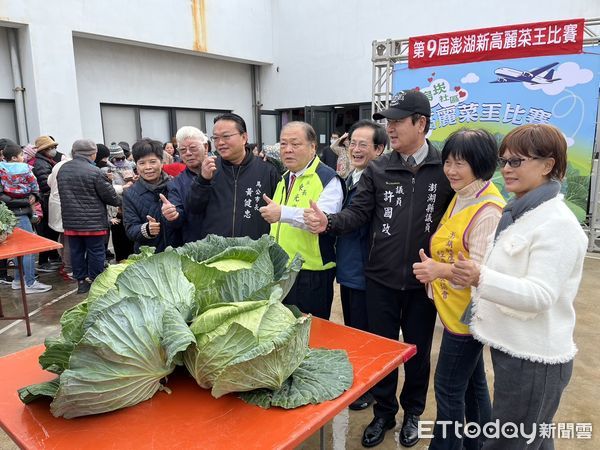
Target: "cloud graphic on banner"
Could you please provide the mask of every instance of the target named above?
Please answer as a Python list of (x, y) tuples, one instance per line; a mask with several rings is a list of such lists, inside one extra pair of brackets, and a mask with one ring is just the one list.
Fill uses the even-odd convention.
[(562, 64), (555, 70), (554, 75), (558, 80), (550, 84), (538, 84), (522, 83), (526, 88), (532, 90), (541, 90), (548, 95), (556, 95), (562, 92), (567, 88), (575, 86), (579, 84), (585, 84), (589, 82), (593, 79), (593, 71), (584, 68), (580, 68), (579, 64), (572, 62), (567, 62)]
[(472, 72), (471, 72), (462, 78), (461, 79), (461, 83), (466, 84), (479, 82), (480, 79), (478, 75)]
[(426, 95), (430, 102), (432, 109), (438, 105), (439, 105), (443, 108), (455, 106), (467, 100), (468, 96), (468, 91), (460, 86), (455, 86), (451, 87), (450, 83), (444, 79), (436, 79), (428, 78), (430, 86), (419, 90)]
[(567, 136), (563, 133), (561, 131), (561, 133), (565, 139), (567, 143), (567, 147), (570, 147), (574, 145), (575, 141), (573, 138)]

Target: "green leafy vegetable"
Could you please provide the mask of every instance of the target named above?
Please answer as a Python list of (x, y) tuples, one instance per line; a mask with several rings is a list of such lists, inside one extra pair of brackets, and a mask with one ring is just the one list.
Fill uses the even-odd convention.
[(241, 393), (240, 397), (246, 402), (266, 408), (277, 406), (287, 409), (294, 408), (308, 404), (316, 404), (336, 398), (346, 390), (350, 388), (353, 382), (353, 371), (345, 351), (339, 350), (311, 349), (300, 365), (278, 390), (260, 389)]
[(185, 365), (201, 387), (212, 388), (212, 395), (217, 398), (229, 392), (253, 390), (262, 387), (277, 389), (299, 365), (308, 351), (308, 339), (310, 328), (310, 317), (295, 318), (293, 313), (276, 300), (265, 300), (213, 305), (193, 322), (190, 328), (196, 337), (196, 344), (189, 347), (184, 356)]
[(137, 298), (127, 298), (105, 309), (85, 334), (72, 353), (68, 368), (60, 375), (58, 391), (50, 407), (53, 415), (68, 418), (110, 411), (133, 405), (150, 398), (162, 387), (160, 380), (174, 371), (176, 355), (194, 341), (193, 335), (179, 313), (169, 305), (155, 299), (141, 297)]
[(59, 384), (59, 379), (58, 377), (51, 381), (40, 383), (28, 386), (24, 388), (18, 390), (18, 394), (20, 398), (23, 403), (27, 404), (42, 397), (49, 397), (54, 398), (58, 390)]
[[(158, 390), (165, 389), (161, 382), (178, 365), (185, 365), (201, 387), (212, 389), (213, 396), (219, 397), (228, 393), (250, 391), (256, 403), (281, 406), (288, 408), (337, 396), (346, 389), (352, 373), (346, 357), (344, 366), (341, 355), (324, 351), (307, 353), (311, 318), (281, 304), (301, 268), (302, 260), (298, 255), (290, 261), (284, 250), (268, 235), (258, 240), (209, 236), (204, 240), (158, 254), (146, 247), (123, 263), (110, 266), (95, 280), (85, 301), (66, 311), (61, 318), (61, 335), (46, 339), (46, 349), (39, 360), (43, 368), (60, 376), (54, 380), (19, 389), (20, 400), (27, 403), (43, 396), (52, 397), (51, 410), (54, 415), (68, 418), (111, 411), (136, 404), (152, 397)], [(321, 363), (329, 367), (315, 370)], [(325, 379), (335, 375), (337, 380)]]
[(182, 267), (186, 276), (196, 287), (196, 300), (200, 313), (211, 305), (224, 302), (236, 302), (269, 298), (277, 286), (281, 288), (281, 298), (285, 297), (291, 288), (302, 265), (302, 260), (298, 254), (290, 263), (287, 253), (267, 234), (256, 241), (249, 238), (227, 238), (211, 235), (203, 240), (187, 244), (175, 251), (183, 256)]

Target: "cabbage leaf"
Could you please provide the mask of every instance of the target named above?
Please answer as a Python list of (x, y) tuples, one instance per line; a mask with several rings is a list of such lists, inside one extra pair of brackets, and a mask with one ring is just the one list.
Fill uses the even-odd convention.
[(184, 363), (201, 387), (212, 389), (212, 395), (217, 398), (229, 392), (253, 390), (262, 387), (277, 389), (301, 363), (307, 353), (310, 327), (310, 317), (296, 318), (292, 312), (274, 298), (268, 300), (218, 304), (210, 306), (204, 313), (197, 317), (190, 327), (196, 338), (196, 345), (189, 346), (184, 356)]
[(300, 365), (284, 383), (281, 388), (275, 390), (261, 389), (241, 393), (240, 397), (246, 402), (266, 408), (274, 406), (290, 409), (309, 404), (316, 404), (336, 398), (353, 385), (353, 371), (345, 350), (311, 349)]
[(247, 237), (239, 238), (227, 238), (211, 235), (203, 240), (186, 244), (174, 251), (183, 256), (182, 267), (186, 276), (196, 287), (196, 300), (200, 314), (209, 306), (216, 303), (250, 301), (268, 298), (275, 292), (275, 287), (281, 288), (279, 301), (286, 296), (291, 288), (302, 265), (302, 258), (298, 255), (290, 261), (288, 255), (270, 236), (266, 235), (255, 241)]
[(160, 381), (174, 370), (178, 353), (184, 350), (194, 341), (194, 337), (178, 311), (161, 301), (153, 298), (126, 298), (102, 311), (92, 326), (87, 330), (70, 357), (69, 368), (60, 375), (58, 391), (50, 407), (53, 416), (69, 418), (106, 412), (137, 404), (152, 397), (162, 386)]

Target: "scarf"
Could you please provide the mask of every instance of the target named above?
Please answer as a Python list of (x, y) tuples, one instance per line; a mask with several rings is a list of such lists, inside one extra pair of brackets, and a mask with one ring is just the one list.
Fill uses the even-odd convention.
[(170, 176), (162, 171), (159, 180), (155, 183), (148, 183), (147, 181), (140, 177), (137, 182), (141, 183), (144, 188), (151, 192), (160, 193), (164, 193), (167, 187), (167, 183), (171, 180)]
[(561, 184), (555, 180), (550, 181), (536, 188), (519, 198), (512, 198), (507, 204), (504, 209), (496, 231), (494, 241), (496, 241), (500, 233), (510, 226), (520, 217), (527, 212), (537, 207), (541, 204), (555, 197), (560, 192)]
[[(494, 246), (499, 235), (519, 218), (529, 211), (533, 210), (545, 202), (557, 196), (561, 188), (561, 183), (555, 180), (551, 180), (528, 192), (520, 198), (514, 197), (504, 207), (503, 212), (495, 233)], [(460, 320), (464, 325), (470, 325), (473, 313), (473, 300), (471, 299)]]

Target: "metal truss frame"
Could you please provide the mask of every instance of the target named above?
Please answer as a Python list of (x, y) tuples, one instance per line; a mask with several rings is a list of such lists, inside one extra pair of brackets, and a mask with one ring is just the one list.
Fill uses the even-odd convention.
[[(409, 41), (406, 37), (405, 39), (390, 39), (372, 42), (372, 61), (373, 65), (372, 76), (372, 113), (388, 108), (392, 93), (392, 77), (394, 64), (408, 61)], [(588, 251), (600, 252), (600, 164), (598, 158), (600, 151), (600, 137), (598, 133), (600, 126), (600, 119), (597, 118), (595, 147), (590, 190), (590, 202), (588, 224), (584, 227), (589, 237)], [(584, 26), (584, 47), (591, 46), (600, 46), (600, 18), (585, 19)]]

